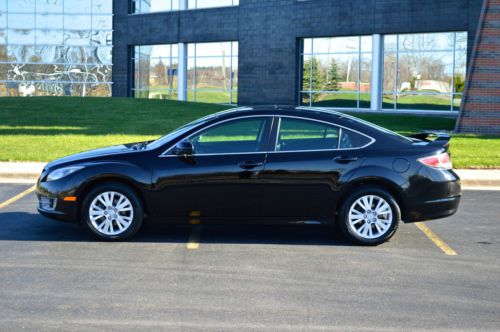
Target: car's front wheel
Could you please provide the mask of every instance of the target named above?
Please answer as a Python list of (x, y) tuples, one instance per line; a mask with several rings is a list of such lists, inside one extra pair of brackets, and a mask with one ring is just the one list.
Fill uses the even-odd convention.
[(382, 188), (368, 186), (360, 188), (349, 195), (342, 204), (339, 216), (339, 225), (343, 233), (348, 240), (357, 244), (368, 245), (376, 245), (386, 241), (394, 234), (398, 226), (401, 216), (400, 208), (392, 195)]
[(122, 184), (118, 183), (109, 183), (99, 185), (91, 190), (85, 198), (83, 205), (82, 211), (83, 224), (89, 230), (91, 234), (101, 240), (114, 241), (121, 241), (129, 239), (138, 231), (141, 226), (143, 219), (143, 210), (140, 201), (134, 191)]

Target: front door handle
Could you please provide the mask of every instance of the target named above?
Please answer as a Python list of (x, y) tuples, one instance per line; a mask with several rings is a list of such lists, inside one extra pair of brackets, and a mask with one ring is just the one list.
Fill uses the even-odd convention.
[(248, 170), (251, 169), (258, 167), (263, 166), (264, 163), (263, 162), (245, 161), (238, 164), (238, 165), (240, 168)]
[(356, 161), (359, 158), (352, 156), (338, 156), (333, 159), (333, 160), (338, 163), (344, 164)]

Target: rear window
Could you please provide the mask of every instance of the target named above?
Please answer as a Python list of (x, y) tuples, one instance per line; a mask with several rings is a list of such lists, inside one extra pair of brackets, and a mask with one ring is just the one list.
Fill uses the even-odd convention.
[(369, 127), (376, 130), (397, 140), (402, 143), (413, 143), (413, 140), (407, 137), (394, 132), (389, 130), (385, 128), (364, 120), (347, 115), (343, 114), (342, 117), (343, 119), (347, 119)]

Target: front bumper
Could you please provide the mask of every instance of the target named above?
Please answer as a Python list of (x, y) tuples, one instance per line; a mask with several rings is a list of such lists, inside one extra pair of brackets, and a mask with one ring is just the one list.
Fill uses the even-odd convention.
[(74, 182), (69, 179), (63, 179), (55, 181), (46, 182), (44, 181), (39, 181), (44, 177), (41, 177), (37, 183), (36, 193), (38, 200), (37, 210), (42, 215), (57, 220), (71, 222), (78, 222), (78, 201), (65, 201), (64, 198), (68, 196), (73, 196), (75, 192)]

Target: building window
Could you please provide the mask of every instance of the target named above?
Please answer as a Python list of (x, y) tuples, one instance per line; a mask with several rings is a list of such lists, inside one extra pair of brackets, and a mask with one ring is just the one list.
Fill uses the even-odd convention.
[(172, 11), (179, 10), (179, 0), (132, 0), (132, 13), (149, 13), (153, 12)]
[(131, 5), (131, 13), (150, 13), (155, 12), (174, 11), (188, 9), (197, 9), (218, 7), (235, 6), (239, 5), (239, 0), (132, 0)]
[(299, 103), (302, 105), (345, 108), (370, 108), (370, 95), (372, 56), (372, 36), (354, 36), (352, 37), (316, 38), (302, 39), (300, 91)]
[(238, 74), (238, 42), (218, 42), (214, 43), (204, 43), (188, 44), (187, 75), (187, 97), (188, 101), (192, 101), (213, 103), (236, 104), (237, 100)]
[(178, 79), (178, 44), (166, 45), (134, 46), (134, 57), (132, 62), (134, 66), (134, 82), (133, 95), (137, 98), (166, 99), (177, 99)]
[(239, 5), (239, 0), (188, 0), (188, 8), (191, 9), (211, 8), (216, 7), (235, 6)]
[(38, 96), (49, 95), (80, 96), (111, 96), (112, 46), (112, 0), (79, 1), (75, 0), (22, 0), (10, 1), (0, 0), (0, 96)]
[(383, 95), (383, 108), (398, 110), (433, 110), (442, 111), (459, 110), (465, 81), (467, 49), (467, 32), (452, 32), (450, 33), (435, 33), (388, 35), (384, 37)]

